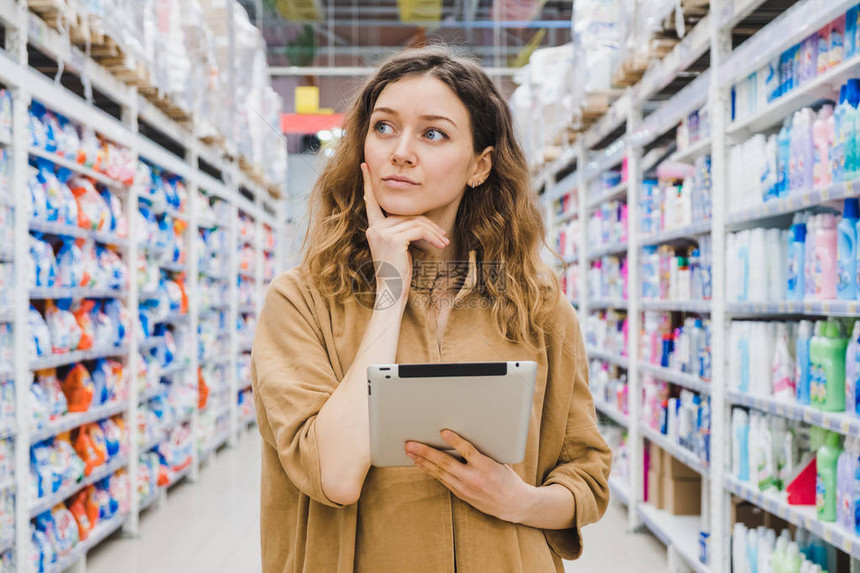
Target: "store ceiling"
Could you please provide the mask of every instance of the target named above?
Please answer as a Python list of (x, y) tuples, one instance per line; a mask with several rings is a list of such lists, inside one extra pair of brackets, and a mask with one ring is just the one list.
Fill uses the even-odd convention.
[[(442, 41), (459, 46), (481, 58), (486, 66), (506, 67), (515, 64), (515, 59), (539, 32), (543, 35), (539, 45), (543, 47), (560, 45), (569, 41), (572, 0), (402, 0), (378, 0), (371, 2), (352, 0), (241, 0), (253, 22), (262, 29), (268, 46), (270, 66), (370, 66), (385, 56), (407, 45), (429, 41)], [(404, 22), (400, 17), (409, 12), (411, 6), (413, 16), (428, 18), (420, 22)]]

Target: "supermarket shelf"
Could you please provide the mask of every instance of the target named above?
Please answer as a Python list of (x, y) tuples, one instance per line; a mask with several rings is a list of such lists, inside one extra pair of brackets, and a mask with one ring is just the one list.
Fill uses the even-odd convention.
[(848, 436), (860, 436), (860, 418), (841, 412), (825, 412), (811, 406), (807, 406), (789, 402), (784, 402), (772, 397), (761, 397), (734, 390), (727, 390), (727, 400), (732, 404), (749, 407), (778, 416), (821, 427)]
[(246, 427), (256, 423), (257, 419), (255, 414), (252, 414), (252, 415), (245, 417), (240, 420), (240, 427)]
[(156, 447), (167, 439), (167, 432), (168, 428), (165, 426), (159, 426), (154, 430), (155, 437), (149, 440), (142, 445), (140, 449), (141, 453), (148, 452)]
[(607, 309), (611, 308), (616, 309), (628, 309), (628, 301), (621, 299), (593, 299), (588, 302), (589, 309), (594, 310)]
[(120, 298), (125, 298), (128, 294), (126, 290), (108, 289), (96, 289), (80, 287), (40, 287), (30, 289), (29, 296), (30, 300), (61, 299), (67, 298), (78, 299), (86, 298), (91, 299)]
[(830, 301), (785, 301), (776, 303), (764, 302), (736, 303), (727, 303), (726, 307), (728, 314), (738, 316), (777, 316), (786, 315), (835, 316), (856, 317), (860, 311), (860, 301), (847, 301), (834, 300)]
[(129, 244), (127, 239), (111, 233), (93, 231), (81, 228), (77, 226), (35, 219), (31, 219), (28, 224), (30, 232), (36, 232), (64, 237), (68, 237), (90, 239), (101, 244), (125, 247)]
[(708, 153), (711, 147), (711, 140), (709, 136), (691, 145), (685, 149), (677, 151), (669, 157), (669, 161), (688, 163), (694, 163), (697, 158)]
[(624, 368), (629, 368), (629, 362), (627, 357), (620, 356), (614, 353), (607, 352), (592, 346), (586, 346), (586, 353), (589, 360), (594, 359), (598, 359), (618, 366)]
[(129, 455), (119, 455), (104, 465), (94, 469), (90, 476), (86, 477), (78, 483), (72, 484), (52, 495), (37, 499), (30, 507), (30, 517), (33, 518), (61, 503), (82, 489), (97, 482), (106, 477), (110, 476), (118, 470), (127, 466), (129, 459)]
[(693, 453), (677, 444), (670, 441), (667, 436), (661, 434), (640, 422), (640, 430), (644, 437), (658, 446), (680, 461), (694, 471), (707, 478), (710, 471), (706, 463)]
[(604, 191), (595, 197), (589, 197), (587, 201), (587, 207), (590, 209), (597, 207), (604, 202), (616, 199), (626, 198), (628, 186), (628, 182), (625, 181), (615, 186)]
[(630, 503), (630, 499), (628, 487), (624, 482), (624, 480), (610, 476), (608, 481), (611, 495), (623, 504), (629, 507)]
[(9, 323), (14, 322), (14, 309), (0, 309), (0, 324), (5, 323)]
[(709, 567), (699, 561), (699, 532), (701, 528), (701, 516), (678, 516), (672, 515), (665, 511), (656, 509), (652, 505), (646, 503), (638, 505), (638, 511), (643, 523), (664, 545), (672, 547), (696, 573), (709, 573)]
[(253, 272), (243, 271), (241, 270), (237, 272), (239, 276), (245, 279), (255, 281), (256, 279), (256, 274)]
[(141, 403), (146, 402), (155, 397), (161, 394), (165, 391), (165, 387), (160, 384), (157, 387), (151, 388), (145, 390), (138, 395), (138, 401)]
[(626, 92), (623, 96), (616, 101), (602, 118), (584, 134), (584, 138), (586, 146), (591, 148), (599, 143), (626, 122), (628, 111), (632, 102), (632, 97), (630, 92)]
[(860, 538), (853, 533), (834, 523), (826, 523), (818, 520), (816, 506), (797, 506), (789, 505), (784, 494), (773, 491), (767, 492), (762, 492), (748, 484), (727, 476), (725, 480), (725, 487), (733, 494), (764, 509), (769, 512), (797, 526), (808, 530), (832, 545), (856, 559), (860, 558)]
[(849, 181), (837, 183), (829, 187), (808, 192), (796, 192), (787, 197), (770, 201), (756, 207), (729, 214), (726, 218), (730, 228), (736, 228), (745, 224), (755, 223), (759, 221), (781, 215), (786, 215), (812, 207), (834, 201), (838, 201), (847, 198), (860, 196), (860, 178)]
[(4, 131), (0, 131), (0, 146), (5, 147), (9, 147), (12, 145), (11, 134)]
[(211, 272), (204, 269), (199, 270), (199, 274), (207, 278), (217, 281), (221, 281), (226, 279), (226, 275), (218, 273)]
[(697, 376), (681, 372), (640, 361), (638, 365), (640, 372), (651, 375), (659, 379), (675, 384), (704, 395), (709, 395), (711, 391), (710, 384)]
[(54, 354), (30, 360), (29, 369), (33, 371), (58, 367), (101, 358), (114, 357), (128, 354), (129, 350), (128, 345), (82, 351), (78, 351), (61, 354)]
[(129, 404), (128, 400), (115, 400), (107, 404), (94, 407), (86, 412), (66, 414), (59, 419), (48, 424), (43, 428), (32, 432), (30, 436), (30, 443), (34, 444), (62, 433), (86, 424), (108, 418), (127, 411)]
[(129, 517), (128, 514), (121, 514), (108, 520), (98, 524), (90, 533), (86, 540), (75, 546), (70, 553), (53, 564), (46, 568), (49, 573), (62, 573), (70, 568), (83, 556), (91, 549), (100, 543), (117, 530), (124, 526)]
[(229, 430), (228, 430), (216, 435), (210, 444), (203, 451), (200, 456), (201, 462), (207, 459), (223, 445), (226, 444), (230, 436)]
[(588, 253), (588, 260), (596, 260), (605, 256), (626, 254), (628, 249), (628, 242), (621, 242), (597, 246), (593, 251)]
[(256, 313), (256, 305), (240, 305), (238, 308), (238, 312), (241, 314), (249, 314)]
[(168, 378), (173, 376), (187, 369), (190, 365), (188, 362), (184, 361), (175, 363), (167, 367), (162, 369), (161, 374), (161, 378)]
[(579, 259), (578, 254), (574, 254), (572, 255), (568, 255), (563, 257), (564, 263), (568, 265), (577, 264)]
[(11, 425), (0, 428), (0, 440), (8, 439), (14, 437), (17, 433), (17, 429), (12, 425)]
[(854, 56), (805, 84), (778, 98), (750, 117), (729, 124), (726, 132), (729, 137), (739, 137), (750, 134), (758, 133), (781, 124), (788, 115), (795, 111), (824, 99), (834, 100), (838, 94), (838, 86), (855, 76), (860, 69), (860, 56)]
[(14, 536), (10, 538), (0, 541), (0, 555), (9, 551), (14, 550), (15, 546), (15, 540)]
[(567, 213), (559, 214), (554, 215), (553, 220), (555, 224), (563, 224), (575, 219), (576, 219), (578, 214), (576, 210), (573, 210)]
[[(12, 249), (4, 247), (0, 247), (0, 262), (13, 262), (14, 258), (14, 253)], [(4, 198), (0, 195), (0, 205), (5, 205)]]
[(66, 168), (79, 174), (84, 175), (103, 185), (115, 190), (125, 191), (128, 188), (120, 182), (92, 169), (57, 154), (37, 147), (31, 146), (28, 150), (29, 155), (46, 159), (53, 163), (57, 166)]
[(217, 304), (201, 307), (199, 311), (199, 315), (215, 314), (228, 311), (230, 305), (227, 303), (221, 303)]
[(165, 336), (151, 336), (139, 341), (138, 346), (138, 350), (141, 351), (148, 350), (163, 344), (165, 343)]
[(177, 263), (171, 262), (159, 262), (158, 265), (160, 269), (170, 272), (183, 273), (187, 270), (185, 265)]
[(704, 314), (710, 313), (711, 307), (711, 301), (687, 300), (688, 301), (676, 300), (642, 300), (640, 303), (642, 310), (678, 312), (686, 312)]
[(653, 235), (640, 237), (639, 246), (657, 245), (680, 239), (697, 237), (711, 233), (711, 220), (704, 220), (681, 228), (662, 231)]
[(231, 360), (231, 357), (227, 355), (220, 355), (210, 357), (205, 357), (200, 360), (200, 365), (204, 367), (210, 366), (215, 367), (224, 366), (229, 364)]
[(629, 426), (629, 417), (610, 404), (608, 404), (595, 400), (594, 404), (597, 411), (607, 416), (619, 425), (625, 428)]
[(187, 467), (174, 474), (170, 479), (166, 487), (169, 488), (173, 486), (187, 476), (192, 469), (190, 463)]
[(171, 323), (178, 323), (186, 321), (189, 317), (189, 314), (185, 313), (175, 312), (169, 314), (163, 318), (156, 321), (156, 323), (160, 324)]
[(253, 348), (253, 342), (247, 342), (243, 343), (239, 343), (239, 351), (240, 353), (251, 352)]

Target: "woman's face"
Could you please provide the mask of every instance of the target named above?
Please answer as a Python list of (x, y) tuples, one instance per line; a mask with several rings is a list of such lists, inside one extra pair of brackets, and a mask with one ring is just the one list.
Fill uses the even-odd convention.
[(473, 152), (473, 141), (468, 111), (454, 92), (441, 81), (428, 74), (406, 78), (386, 86), (379, 96), (371, 115), (364, 151), (377, 201), (387, 213), (405, 216), (426, 215), (444, 227), (451, 228), (467, 184), (483, 181), (489, 172), (491, 164), (490, 147), (477, 157)]

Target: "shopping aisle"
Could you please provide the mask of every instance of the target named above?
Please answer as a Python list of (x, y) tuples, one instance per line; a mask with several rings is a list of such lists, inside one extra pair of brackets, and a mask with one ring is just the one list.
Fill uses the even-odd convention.
[(201, 468), (199, 482), (195, 484), (184, 481), (168, 491), (166, 506), (160, 509), (155, 506), (141, 515), (139, 539), (129, 539), (117, 536), (98, 546), (87, 555), (87, 573), (117, 573), (117, 564), (122, 563), (123, 573), (179, 573), (190, 572), (226, 573), (259, 571), (261, 567), (259, 545), (260, 445), (259, 434), (254, 426), (242, 432), (236, 447), (223, 449)]

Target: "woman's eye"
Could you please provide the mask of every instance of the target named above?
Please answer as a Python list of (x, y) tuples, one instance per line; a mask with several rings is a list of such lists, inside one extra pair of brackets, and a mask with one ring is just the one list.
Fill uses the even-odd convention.
[(425, 132), (425, 134), (429, 139), (434, 141), (439, 140), (446, 139), (447, 135), (439, 129), (430, 129)]
[(383, 134), (391, 134), (392, 130), (391, 126), (383, 122), (379, 122), (375, 124), (374, 128), (378, 133)]

